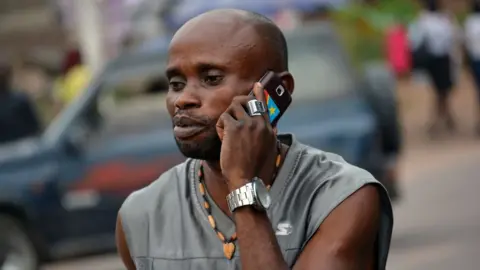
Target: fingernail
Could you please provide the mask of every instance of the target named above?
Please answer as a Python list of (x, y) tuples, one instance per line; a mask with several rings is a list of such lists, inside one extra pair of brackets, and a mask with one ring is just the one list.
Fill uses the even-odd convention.
[(260, 88), (262, 88), (263, 87), (261, 83), (259, 82), (258, 81), (255, 85), (255, 87)]

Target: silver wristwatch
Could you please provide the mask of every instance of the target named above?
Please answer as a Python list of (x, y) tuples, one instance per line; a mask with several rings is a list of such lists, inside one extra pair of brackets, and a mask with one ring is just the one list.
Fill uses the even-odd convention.
[(227, 197), (227, 201), (230, 211), (233, 212), (238, 208), (245, 206), (253, 206), (255, 209), (263, 211), (269, 208), (271, 204), (271, 198), (268, 190), (263, 182), (260, 178), (256, 177), (252, 179), (252, 181), (241, 187), (231, 192)]

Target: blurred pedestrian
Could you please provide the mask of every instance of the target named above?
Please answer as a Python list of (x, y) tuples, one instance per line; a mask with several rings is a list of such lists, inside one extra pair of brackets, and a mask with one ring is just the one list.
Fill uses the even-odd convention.
[(397, 23), (387, 28), (386, 33), (386, 47), (387, 59), (391, 69), (395, 74), (398, 79), (402, 78), (406, 76), (410, 73), (411, 69), (411, 63), (410, 50), (408, 42), (408, 36), (406, 28), (402, 23)]
[(479, 108), (476, 128), (476, 132), (480, 137), (480, 0), (474, 0), (472, 2), (472, 6), (471, 13), (467, 17), (464, 25), (465, 41), (465, 47), (471, 73), (473, 78), (477, 93), (478, 99), (477, 99)]
[(84, 64), (81, 52), (75, 45), (66, 52), (62, 68), (62, 73), (60, 77), (55, 80), (53, 93), (56, 105), (57, 111), (70, 103), (87, 87), (92, 75), (87, 65)]
[[(340, 157), (302, 144), (291, 134), (278, 135), (270, 124), (268, 111), (261, 105), (266, 102), (263, 86), (256, 82), (268, 71), (272, 71), (290, 94), (294, 89), (294, 77), (288, 70), (288, 48), (282, 32), (270, 19), (255, 13), (230, 9), (211, 11), (192, 19), (178, 30), (171, 41), (166, 74), (170, 85), (165, 104), (172, 119), (175, 140), (180, 150), (188, 159), (170, 170), (149, 186), (130, 195), (120, 209), (117, 221), (116, 239), (119, 252), (127, 269), (242, 269), (246, 270), (317, 269), (385, 269), (390, 243), (393, 224), (392, 208), (386, 190), (370, 173), (349, 164)], [(245, 108), (246, 104), (258, 106), (255, 114)], [(253, 90), (255, 97), (248, 95)]]
[(67, 49), (65, 53), (62, 65), (62, 75), (65, 76), (69, 73), (70, 70), (77, 66), (82, 64), (82, 56), (80, 50), (77, 46), (71, 46), (73, 47)]
[(414, 30), (409, 33), (414, 36), (411, 46), (413, 53), (413, 63), (414, 67), (420, 67), (424, 70), (431, 80), (436, 97), (436, 104), (432, 123), (429, 129), (430, 135), (435, 135), (444, 127), (451, 131), (455, 130), (455, 122), (450, 108), (448, 103), (454, 86), (453, 78), (454, 72), (453, 54), (455, 47), (455, 26), (451, 19), (451, 17), (440, 9), (438, 1), (432, 0), (423, 0), (423, 9), (414, 25)]
[(39, 119), (33, 104), (27, 94), (22, 92), (13, 90), (11, 84), (11, 67), (4, 63), (0, 63), (0, 144), (12, 142), (21, 139), (37, 135), (40, 131), (41, 127)]

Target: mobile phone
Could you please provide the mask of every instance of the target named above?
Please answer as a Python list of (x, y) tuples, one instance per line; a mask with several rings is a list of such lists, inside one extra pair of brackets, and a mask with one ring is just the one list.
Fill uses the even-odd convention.
[[(264, 75), (259, 81), (264, 87), (264, 94), (266, 102), (266, 105), (269, 115), (270, 122), (273, 127), (275, 127), (282, 116), (290, 105), (292, 101), (291, 95), (283, 84), (281, 78), (275, 73), (271, 71), (267, 71)], [(254, 96), (253, 91), (249, 94)]]

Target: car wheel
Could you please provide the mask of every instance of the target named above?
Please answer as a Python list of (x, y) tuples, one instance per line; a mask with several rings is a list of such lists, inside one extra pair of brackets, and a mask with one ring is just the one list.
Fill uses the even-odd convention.
[(11, 217), (6, 215), (0, 215), (0, 270), (37, 270), (39, 265), (39, 261), (37, 253), (33, 244), (25, 229), (20, 224), (20, 223)]

